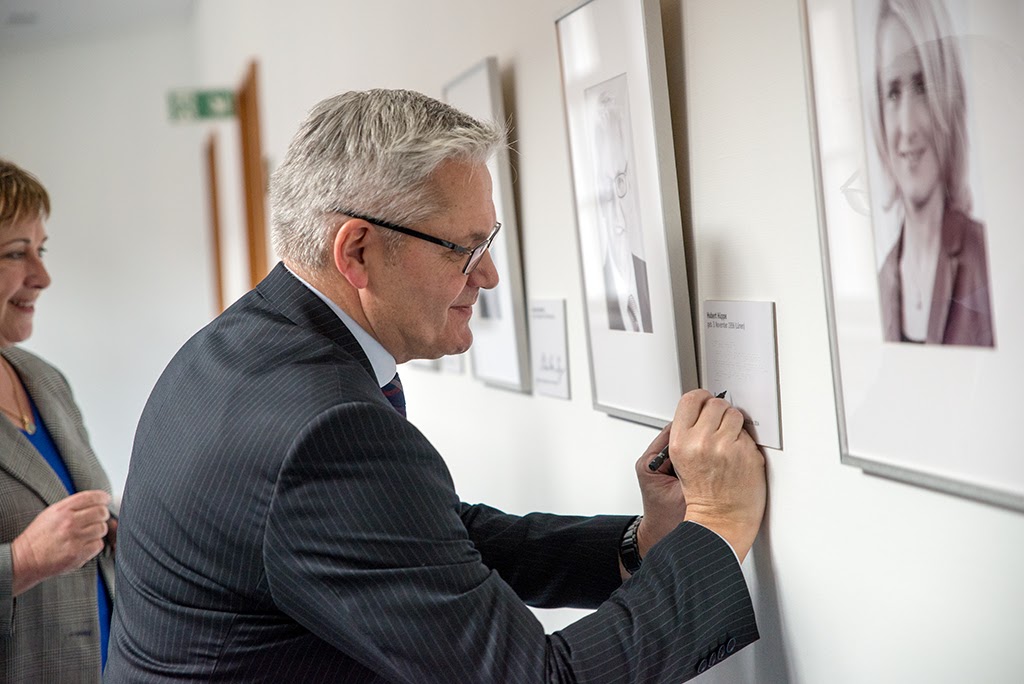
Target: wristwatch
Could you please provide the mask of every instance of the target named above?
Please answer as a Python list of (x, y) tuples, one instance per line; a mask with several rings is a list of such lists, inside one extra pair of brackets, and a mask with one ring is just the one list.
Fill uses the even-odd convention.
[(626, 571), (631, 575), (635, 574), (640, 568), (642, 563), (642, 559), (639, 551), (637, 537), (637, 532), (643, 517), (642, 515), (636, 517), (626, 529), (620, 543), (620, 559)]

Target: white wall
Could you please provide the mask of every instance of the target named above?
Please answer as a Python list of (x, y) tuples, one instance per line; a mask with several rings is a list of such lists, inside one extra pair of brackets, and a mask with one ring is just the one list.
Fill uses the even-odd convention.
[(194, 84), (195, 60), (191, 28), (184, 26), (153, 28), (128, 36), (85, 39), (0, 53), (0, 154), (36, 174), (48, 189), (52, 205), (46, 261), (54, 283), (38, 302), (34, 334), (24, 346), (50, 360), (67, 375), (81, 405), (94, 448), (103, 462), (118, 494), (126, 477), (134, 429), (152, 385), (175, 350), (213, 315), (212, 282), (200, 135), (198, 128), (167, 123), (167, 90)]
[[(1017, 614), (1024, 603), (1024, 515), (872, 477), (840, 464), (818, 242), (798, 0), (662, 0), (676, 147), (695, 305), (708, 298), (776, 301), (784, 451), (769, 451), (770, 505), (764, 529), (745, 567), (755, 598), (763, 640), (702, 677), (707, 683), (1018, 682), (1024, 665)], [(485, 388), (471, 378), (411, 368), (403, 373), (413, 419), (447, 458), (463, 499), (486, 501), (514, 512), (545, 510), (566, 513), (635, 512), (639, 505), (631, 463), (656, 432), (592, 411), (567, 151), (553, 22), (567, 3), (560, 0), (501, 2), (391, 0), (377, 3), (325, 0), (199, 1), (195, 21), (196, 84), (235, 85), (252, 55), (261, 59), (264, 144), (272, 165), (279, 162), (300, 119), (317, 100), (344, 90), (377, 86), (414, 88), (438, 96), (444, 82), (490, 53), (498, 57), (517, 140), (516, 185), (528, 297), (566, 299), (573, 399), (567, 402)], [(179, 302), (189, 315), (152, 333), (152, 348), (139, 353), (147, 370), (115, 377), (82, 371), (72, 374), (91, 426), (121, 394), (144, 395), (173, 348), (194, 329), (208, 308)], [(191, 258), (175, 262), (203, 298), (207, 288), (199, 177), (162, 177), (196, 222)], [(118, 366), (134, 318), (144, 311), (90, 307), (93, 320), (113, 343), (82, 364)], [(166, 297), (151, 250), (128, 252), (145, 261), (147, 275), (131, 282), (153, 298)], [(59, 171), (73, 147), (58, 146), (39, 153), (44, 178)], [(56, 290), (48, 298), (84, 309), (77, 290)], [(84, 126), (98, 134), (103, 116), (91, 110), (76, 113)], [(154, 212), (132, 207), (137, 235), (145, 232)], [(160, 144), (186, 146), (180, 131), (163, 128)], [(70, 344), (52, 357), (67, 370), (76, 359)], [(42, 139), (44, 131), (26, 116), (17, 122)], [(560, 614), (543, 618), (551, 629), (569, 618)], [(38, 337), (58, 322), (40, 317)], [(81, 253), (103, 255), (103, 245), (85, 245)], [(148, 173), (161, 174), (157, 159), (145, 159)], [(11, 135), (0, 131), (4, 154)], [(65, 183), (56, 198), (74, 191)], [(126, 419), (111, 428), (130, 429)]]

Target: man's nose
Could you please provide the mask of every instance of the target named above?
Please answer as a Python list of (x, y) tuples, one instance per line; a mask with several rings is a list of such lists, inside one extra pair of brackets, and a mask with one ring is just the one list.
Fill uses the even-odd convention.
[(475, 268), (469, 275), (469, 281), (473, 286), (485, 289), (492, 289), (498, 284), (499, 278), (496, 266), (488, 249), (478, 263)]

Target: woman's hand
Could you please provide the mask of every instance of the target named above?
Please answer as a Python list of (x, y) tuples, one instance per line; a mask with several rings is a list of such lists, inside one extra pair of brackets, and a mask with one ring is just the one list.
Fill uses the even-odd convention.
[(74, 494), (44, 509), (11, 544), (13, 571), (13, 595), (18, 596), (47, 578), (78, 569), (102, 550), (108, 530), (110, 495), (102, 490), (90, 490)]

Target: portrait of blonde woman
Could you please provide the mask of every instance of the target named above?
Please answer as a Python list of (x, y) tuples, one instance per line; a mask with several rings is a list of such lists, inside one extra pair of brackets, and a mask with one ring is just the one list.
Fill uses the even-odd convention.
[(881, 0), (870, 34), (861, 38), (861, 50), (870, 50), (874, 65), (873, 74), (865, 79), (867, 134), (873, 139), (882, 172), (870, 176), (878, 241), (880, 216), (891, 216), (897, 225), (897, 237), (881, 263), (878, 276), (884, 341), (894, 342), (991, 347), (996, 346), (992, 315), (985, 227), (972, 213), (973, 198), (969, 182), (968, 98), (962, 59), (955, 31), (943, 0)]

